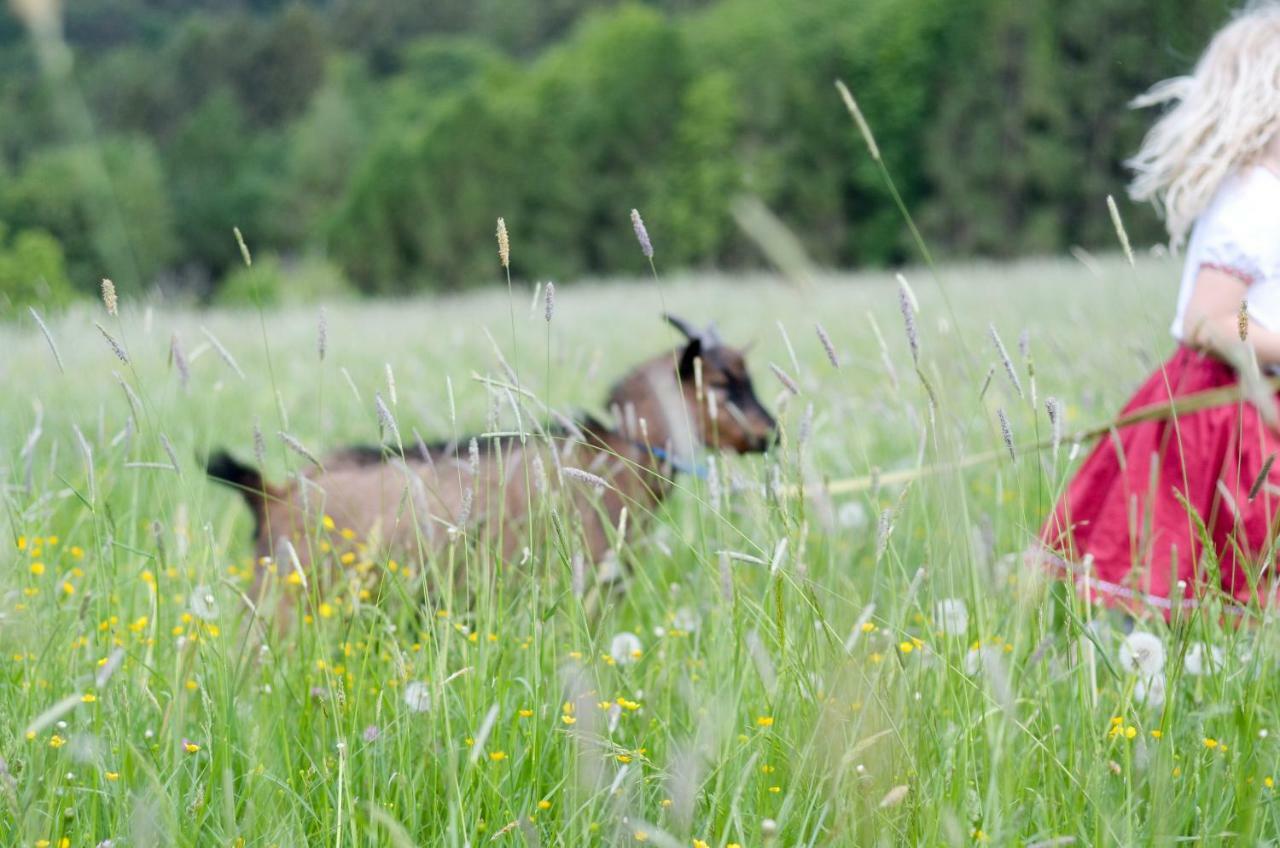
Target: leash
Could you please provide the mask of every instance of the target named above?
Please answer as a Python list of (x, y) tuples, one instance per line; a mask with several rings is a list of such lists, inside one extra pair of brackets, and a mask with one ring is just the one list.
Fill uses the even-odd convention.
[[(1280, 376), (1272, 376), (1247, 383), (1242, 382), (1172, 398), (1140, 407), (1107, 423), (1073, 433), (1060, 439), (1047, 439), (1014, 447), (1014, 454), (1035, 453), (1064, 444), (1073, 445), (1086, 443), (1128, 426), (1143, 423), (1174, 419), (1180, 416), (1245, 400), (1257, 407), (1265, 422), (1276, 430), (1278, 423), (1274, 402), (1274, 393), (1280, 390)], [(833, 480), (809, 490), (819, 490), (829, 495), (853, 494), (871, 490), (882, 485), (895, 485), (988, 464), (1009, 456), (1009, 449), (1000, 448), (969, 455), (955, 461)], [(793, 484), (782, 488), (782, 493), (792, 497), (801, 496), (807, 487)], [(1261, 402), (1264, 397), (1271, 400), (1271, 409)]]
[(679, 472), (689, 474), (699, 479), (705, 480), (708, 476), (708, 469), (704, 466), (687, 462), (674, 456), (662, 447), (650, 446), (640, 442), (633, 442), (635, 446), (647, 452), (655, 458), (670, 465), (673, 469)]

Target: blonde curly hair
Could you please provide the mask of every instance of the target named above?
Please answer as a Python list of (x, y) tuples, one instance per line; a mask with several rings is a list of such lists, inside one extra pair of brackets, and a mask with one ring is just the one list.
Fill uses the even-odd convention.
[(1170, 105), (1147, 134), (1139, 151), (1126, 163), (1136, 174), (1128, 189), (1133, 200), (1153, 202), (1164, 217), (1173, 247), (1181, 246), (1196, 218), (1205, 210), (1225, 177), (1256, 160), (1280, 131), (1280, 2), (1270, 0), (1247, 7), (1215, 35), (1191, 74), (1162, 81), (1131, 102), (1135, 108)]

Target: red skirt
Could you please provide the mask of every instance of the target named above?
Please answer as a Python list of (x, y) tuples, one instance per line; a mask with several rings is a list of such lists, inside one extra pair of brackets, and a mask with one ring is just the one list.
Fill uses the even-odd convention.
[[(1248, 497), (1269, 457), (1280, 451), (1280, 436), (1264, 425), (1255, 406), (1233, 403), (1161, 420), (1130, 425), (1101, 440), (1076, 473), (1042, 531), (1040, 540), (1078, 574), (1088, 572), (1088, 592), (1110, 602), (1143, 602), (1169, 609), (1171, 592), (1179, 599), (1193, 599), (1214, 586), (1241, 602), (1256, 600), (1254, 586), (1264, 598), (1272, 570), (1260, 560), (1272, 551), (1273, 523), (1280, 500), (1265, 484)], [(1236, 376), (1229, 364), (1181, 346), (1167, 362), (1154, 372), (1125, 406), (1125, 413), (1177, 397), (1236, 383)], [(1280, 484), (1279, 460), (1269, 470), (1267, 483)]]

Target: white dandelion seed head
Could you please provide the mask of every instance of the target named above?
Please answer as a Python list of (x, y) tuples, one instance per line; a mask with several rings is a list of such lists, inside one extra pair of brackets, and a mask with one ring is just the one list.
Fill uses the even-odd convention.
[(976, 648), (971, 648), (967, 653), (965, 659), (965, 674), (971, 677), (980, 673), (991, 663), (997, 661), (1000, 656), (1001, 649), (994, 646), (984, 646)]
[(1159, 637), (1147, 631), (1134, 631), (1125, 638), (1119, 649), (1119, 662), (1126, 672), (1136, 674), (1141, 678), (1152, 678), (1163, 670), (1165, 659), (1164, 647)]
[(672, 621), (672, 626), (676, 629), (690, 634), (698, 631), (701, 621), (699, 614), (693, 608), (686, 606), (682, 606), (675, 611)]
[(969, 614), (965, 600), (958, 598), (949, 598), (938, 601), (935, 606), (934, 615), (934, 623), (946, 636), (963, 636), (968, 632)]
[(1223, 650), (1217, 646), (1210, 646), (1200, 642), (1194, 642), (1189, 646), (1184, 659), (1184, 667), (1187, 674), (1193, 676), (1200, 676), (1217, 672), (1222, 669), (1225, 657)]
[(429, 710), (431, 705), (431, 699), (429, 687), (425, 682), (415, 680), (408, 683), (404, 690), (403, 699), (406, 706), (411, 712), (423, 713)]
[(865, 528), (868, 524), (869, 517), (865, 506), (860, 501), (850, 501), (841, 505), (837, 513), (837, 523), (843, 528), (857, 530)]
[(616, 663), (623, 665), (635, 662), (643, 652), (643, 643), (634, 633), (623, 631), (614, 636), (610, 644), (609, 653)]
[(219, 610), (217, 599), (213, 591), (209, 586), (202, 584), (197, 586), (192, 590), (189, 601), (189, 607), (192, 614), (203, 621), (212, 621), (218, 618)]

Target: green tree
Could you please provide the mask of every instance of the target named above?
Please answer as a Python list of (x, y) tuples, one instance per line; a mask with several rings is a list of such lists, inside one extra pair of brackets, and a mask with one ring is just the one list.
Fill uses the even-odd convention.
[(55, 148), (30, 157), (16, 177), (0, 190), (0, 215), (19, 229), (37, 229), (49, 232), (65, 249), (68, 272), (78, 290), (91, 290), (104, 275), (121, 282), (148, 283), (175, 258), (176, 246), (172, 212), (165, 189), (164, 176), (154, 148), (146, 140), (116, 138), (95, 146), (73, 145)]
[(0, 221), (0, 317), (12, 317), (21, 306), (34, 305), (47, 309), (60, 307), (71, 299), (74, 292), (67, 275), (62, 248), (53, 236), (41, 230), (22, 230), (11, 235), (4, 223)]
[(248, 129), (242, 110), (230, 91), (225, 89), (210, 96), (185, 124), (166, 149), (167, 171), (178, 233), (183, 245), (183, 260), (219, 272), (238, 258), (231, 232), (237, 226), (253, 241), (269, 240), (272, 234), (265, 216), (276, 165), (277, 140), (269, 136), (254, 136)]

